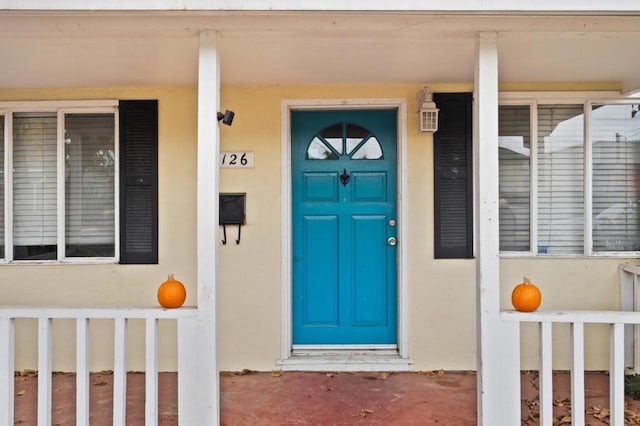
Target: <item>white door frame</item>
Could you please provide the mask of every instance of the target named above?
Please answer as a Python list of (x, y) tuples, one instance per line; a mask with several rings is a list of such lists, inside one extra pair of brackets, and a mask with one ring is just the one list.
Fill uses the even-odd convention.
[(407, 159), (407, 112), (406, 99), (402, 98), (392, 99), (354, 99), (320, 100), (283, 100), (281, 104), (281, 126), (282, 130), (281, 149), (281, 213), (282, 243), (281, 247), (282, 305), (282, 320), (281, 361), (291, 358), (292, 346), (292, 221), (291, 176), (291, 127), (290, 119), (292, 110), (363, 109), (397, 109), (397, 167), (398, 245), (397, 272), (397, 299), (398, 353), (401, 358), (408, 358), (407, 326), (408, 311), (406, 266), (407, 228)]

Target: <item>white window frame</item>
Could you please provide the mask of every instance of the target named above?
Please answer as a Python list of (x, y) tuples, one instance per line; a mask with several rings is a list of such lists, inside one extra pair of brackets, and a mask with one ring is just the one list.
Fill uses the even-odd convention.
[[(119, 211), (119, 135), (118, 100), (97, 100), (95, 101), (46, 101), (0, 102), (0, 116), (4, 116), (4, 126), (5, 136), (3, 141), (5, 154), (4, 162), (5, 196), (5, 203), (4, 207), (5, 219), (4, 227), (5, 235), (5, 258), (0, 260), (0, 264), (34, 264), (95, 263), (119, 263), (120, 236)], [(65, 257), (66, 224), (65, 219), (65, 168), (59, 166), (64, 164), (64, 115), (73, 113), (92, 114), (114, 114), (114, 154), (115, 158), (114, 171), (114, 257)], [(13, 260), (13, 177), (12, 173), (13, 155), (13, 114), (24, 112), (53, 112), (57, 114), (57, 246), (57, 260)]]
[[(622, 258), (639, 257), (640, 251), (626, 251), (594, 252), (593, 248), (592, 211), (592, 196), (593, 192), (592, 177), (593, 166), (592, 162), (591, 119), (592, 105), (597, 104), (638, 104), (638, 99), (621, 96), (620, 92), (604, 91), (594, 92), (500, 92), (499, 97), (499, 106), (530, 106), (530, 137), (531, 143), (530, 152), (530, 251), (500, 251), (500, 257), (514, 257), (561, 258), (574, 257)], [(584, 113), (583, 141), (584, 145), (584, 230), (583, 254), (549, 254), (541, 255), (537, 254), (538, 238), (538, 159), (537, 145), (538, 135), (537, 110), (538, 106), (548, 104), (582, 104)]]

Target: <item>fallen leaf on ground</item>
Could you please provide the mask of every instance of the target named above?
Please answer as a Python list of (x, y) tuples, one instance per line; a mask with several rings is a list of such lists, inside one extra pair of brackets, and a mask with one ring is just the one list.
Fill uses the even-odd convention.
[(274, 371), (271, 373), (271, 377), (280, 377), (282, 376), (282, 372), (278, 371)]
[(445, 371), (443, 369), (436, 371), (436, 375), (439, 377), (443, 377), (445, 375)]
[(22, 390), (16, 393), (18, 394), (15, 395), (19, 396), (22, 396), (26, 394), (27, 392), (26, 390)]
[(365, 417), (371, 414), (373, 414), (373, 410), (364, 408), (362, 408), (359, 413), (360, 418), (361, 417)]
[(388, 372), (382, 372), (380, 375), (380, 379), (385, 380), (389, 379), (388, 378), (391, 374)]
[(108, 381), (100, 381), (98, 382), (94, 382), (93, 385), (96, 386), (104, 386), (108, 384)]
[(335, 373), (326, 373), (326, 376), (331, 378), (335, 376)]
[(553, 401), (553, 405), (559, 407), (563, 407), (565, 404), (570, 403), (570, 400), (566, 398), (562, 399), (558, 399)]
[(235, 375), (231, 372), (227, 371), (222, 371), (221, 373), (220, 371), (220, 376), (223, 377), (231, 377)]
[(256, 372), (254, 371), (246, 368), (236, 374), (241, 375), (246, 375), (253, 374)]

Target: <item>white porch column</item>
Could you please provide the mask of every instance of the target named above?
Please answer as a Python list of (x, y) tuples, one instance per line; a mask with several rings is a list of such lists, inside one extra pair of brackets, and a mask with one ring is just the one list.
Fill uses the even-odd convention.
[(476, 280), (477, 284), (478, 394), (478, 425), (520, 425), (519, 335), (517, 323), (502, 323), (499, 318), (500, 304), (499, 228), (498, 120), (498, 57), (496, 33), (479, 33), (476, 42), (475, 88), (474, 95), (474, 136), (475, 162), (477, 253)]
[(219, 377), (217, 361), (217, 290), (218, 224), (219, 130), (217, 116), (220, 100), (220, 67), (217, 46), (217, 32), (204, 32), (200, 34), (198, 92), (197, 187), (197, 360), (198, 379), (197, 384), (198, 405), (197, 425), (207, 426), (219, 424)]

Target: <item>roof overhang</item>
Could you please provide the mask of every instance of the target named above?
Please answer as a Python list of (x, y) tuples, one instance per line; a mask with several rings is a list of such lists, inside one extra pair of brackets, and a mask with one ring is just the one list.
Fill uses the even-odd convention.
[[(339, 12), (290, 10), (286, 12), (255, 10), (245, 12), (222, 10), (227, 5), (239, 3), (256, 8), (292, 4), (301, 8), (312, 2), (256, 1), (242, 2), (184, 1), (182, 11), (158, 10), (154, 11), (120, 10), (95, 11), (61, 10), (76, 2), (59, 0), (11, 2), (12, 10), (0, 10), (0, 88), (140, 86), (193, 86), (197, 84), (198, 35), (202, 31), (218, 31), (223, 84), (372, 84), (446, 82), (473, 82), (475, 36), (480, 31), (498, 32), (500, 81), (513, 83), (616, 82), (625, 91), (640, 88), (640, 56), (637, 48), (640, 44), (640, 17), (637, 12), (593, 13), (595, 7), (606, 2), (586, 1), (579, 2), (590, 7), (591, 12), (519, 13), (487, 13), (486, 7), (480, 12), (441, 13), (423, 10), (411, 12), (400, 10), (377, 12), (375, 6), (389, 3), (378, 1), (365, 11), (356, 9), (352, 2), (342, 2), (353, 10)], [(141, 1), (116, 2), (99, 0), (90, 2), (93, 8), (141, 7)], [(468, 2), (468, 6), (518, 4), (526, 2)], [(172, 1), (151, 2), (155, 8), (176, 6)], [(403, 1), (399, 6), (407, 6), (441, 2)], [(23, 8), (56, 5), (56, 10), (27, 10)]]

